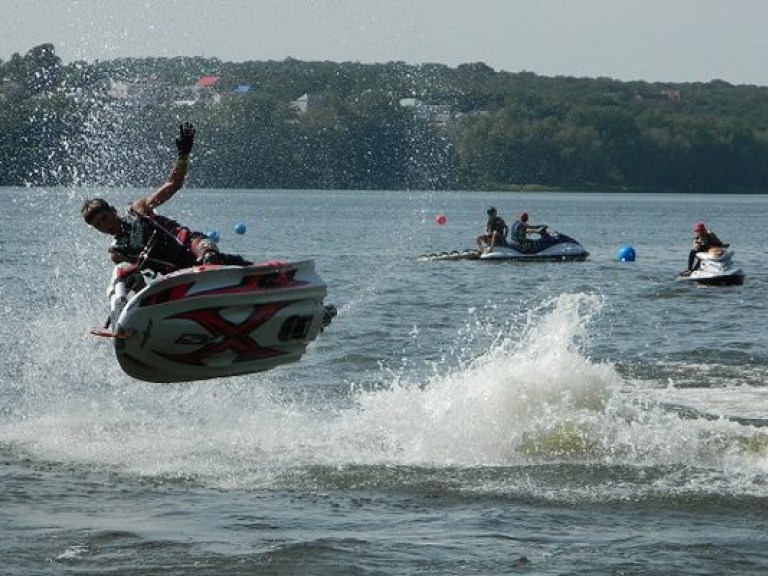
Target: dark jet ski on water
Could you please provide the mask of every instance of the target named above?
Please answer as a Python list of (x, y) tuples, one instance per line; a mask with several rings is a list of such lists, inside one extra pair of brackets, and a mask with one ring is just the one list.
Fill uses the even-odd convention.
[(545, 261), (549, 262), (584, 261), (589, 255), (586, 249), (577, 241), (571, 237), (558, 232), (548, 233), (545, 228), (536, 239), (530, 240), (525, 246), (513, 241), (507, 241), (502, 245), (484, 250), (478, 259), (485, 260)]
[(474, 249), (467, 249), (460, 251), (429, 253), (420, 256), (420, 260), (486, 260), (497, 261), (501, 260), (518, 261), (551, 262), (585, 261), (589, 255), (588, 251), (577, 241), (571, 237), (558, 232), (549, 233), (544, 229), (537, 239), (533, 239), (525, 246), (513, 241), (506, 241), (501, 245), (486, 249), (481, 253)]

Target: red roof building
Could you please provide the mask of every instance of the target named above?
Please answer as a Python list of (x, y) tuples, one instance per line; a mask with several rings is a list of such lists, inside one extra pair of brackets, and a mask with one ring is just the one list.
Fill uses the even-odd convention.
[(218, 76), (211, 75), (207, 75), (202, 77), (197, 81), (196, 86), (203, 87), (212, 87), (219, 80)]

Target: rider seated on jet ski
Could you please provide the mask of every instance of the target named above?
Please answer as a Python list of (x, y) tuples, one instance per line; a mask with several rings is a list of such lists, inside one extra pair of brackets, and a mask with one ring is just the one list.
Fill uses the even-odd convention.
[(708, 229), (703, 222), (698, 222), (693, 226), (693, 231), (695, 235), (693, 241), (693, 247), (689, 254), (688, 263), (688, 269), (681, 274), (686, 276), (698, 269), (701, 263), (696, 255), (700, 252), (706, 252), (715, 247), (726, 248), (730, 245), (722, 242), (713, 231)]
[(489, 252), (493, 251), (494, 246), (499, 245), (506, 245), (506, 239), (508, 231), (508, 227), (504, 220), (498, 215), (494, 207), (487, 208), (487, 219), (485, 233), (477, 236), (476, 241), (478, 249), (478, 253), (482, 254), (483, 250), (483, 244), (487, 244)]
[(520, 246), (523, 252), (529, 253), (535, 251), (535, 242), (527, 237), (529, 233), (537, 233), (541, 235), (546, 235), (547, 225), (532, 225), (528, 224), (529, 216), (526, 212), (521, 212), (512, 226), (511, 233), (512, 240)]
[(183, 185), (195, 134), (195, 128), (188, 122), (180, 126), (179, 136), (176, 140), (178, 155), (175, 165), (165, 183), (152, 193), (131, 203), (126, 217), (118, 216), (117, 209), (101, 198), (88, 199), (82, 204), (81, 213), (86, 223), (103, 233), (115, 237), (109, 250), (113, 263), (130, 262), (159, 273), (164, 274), (180, 269), (202, 264), (218, 264), (247, 265), (251, 263), (239, 256), (221, 253), (214, 242), (201, 232), (193, 231), (173, 220), (155, 213), (153, 209), (169, 200)]

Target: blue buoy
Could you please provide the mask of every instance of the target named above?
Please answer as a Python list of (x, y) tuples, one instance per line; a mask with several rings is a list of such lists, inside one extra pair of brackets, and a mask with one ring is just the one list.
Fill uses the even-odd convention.
[(617, 253), (617, 260), (624, 262), (631, 262), (635, 261), (636, 253), (633, 247), (628, 245), (625, 245), (620, 247)]
[(245, 224), (241, 223), (237, 223), (234, 227), (234, 231), (238, 234), (243, 234), (246, 232), (246, 228)]
[(218, 242), (219, 240), (219, 234), (217, 230), (210, 230), (205, 233), (205, 234), (208, 238), (214, 242)]

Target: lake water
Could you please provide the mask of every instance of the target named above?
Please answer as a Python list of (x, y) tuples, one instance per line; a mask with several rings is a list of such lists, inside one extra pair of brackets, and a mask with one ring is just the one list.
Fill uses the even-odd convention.
[[(260, 260), (313, 258), (340, 313), (300, 362), (257, 375), (178, 385), (155, 385), (132, 380), (119, 370), (109, 341), (87, 335), (107, 317), (108, 238), (83, 225), (78, 210), (85, 195), (104, 195), (120, 206), (146, 190), (1, 189), (0, 229), (0, 572), (11, 575), (108, 574), (765, 574), (768, 569), (768, 400), (767, 276), (763, 268), (768, 197), (532, 193), (183, 190), (161, 211), (199, 229), (220, 231), (222, 249)], [(422, 262), (421, 253), (471, 247), (491, 204), (511, 223), (519, 210), (581, 241), (592, 255), (583, 263)], [(742, 287), (700, 287), (673, 282), (686, 263), (692, 224), (703, 219), (732, 247), (748, 278)], [(625, 243), (636, 248), (636, 262), (616, 262), (616, 252)], [(248, 226), (243, 236), (231, 231), (238, 221)], [(438, 212), (448, 216), (445, 226), (434, 224)]]

